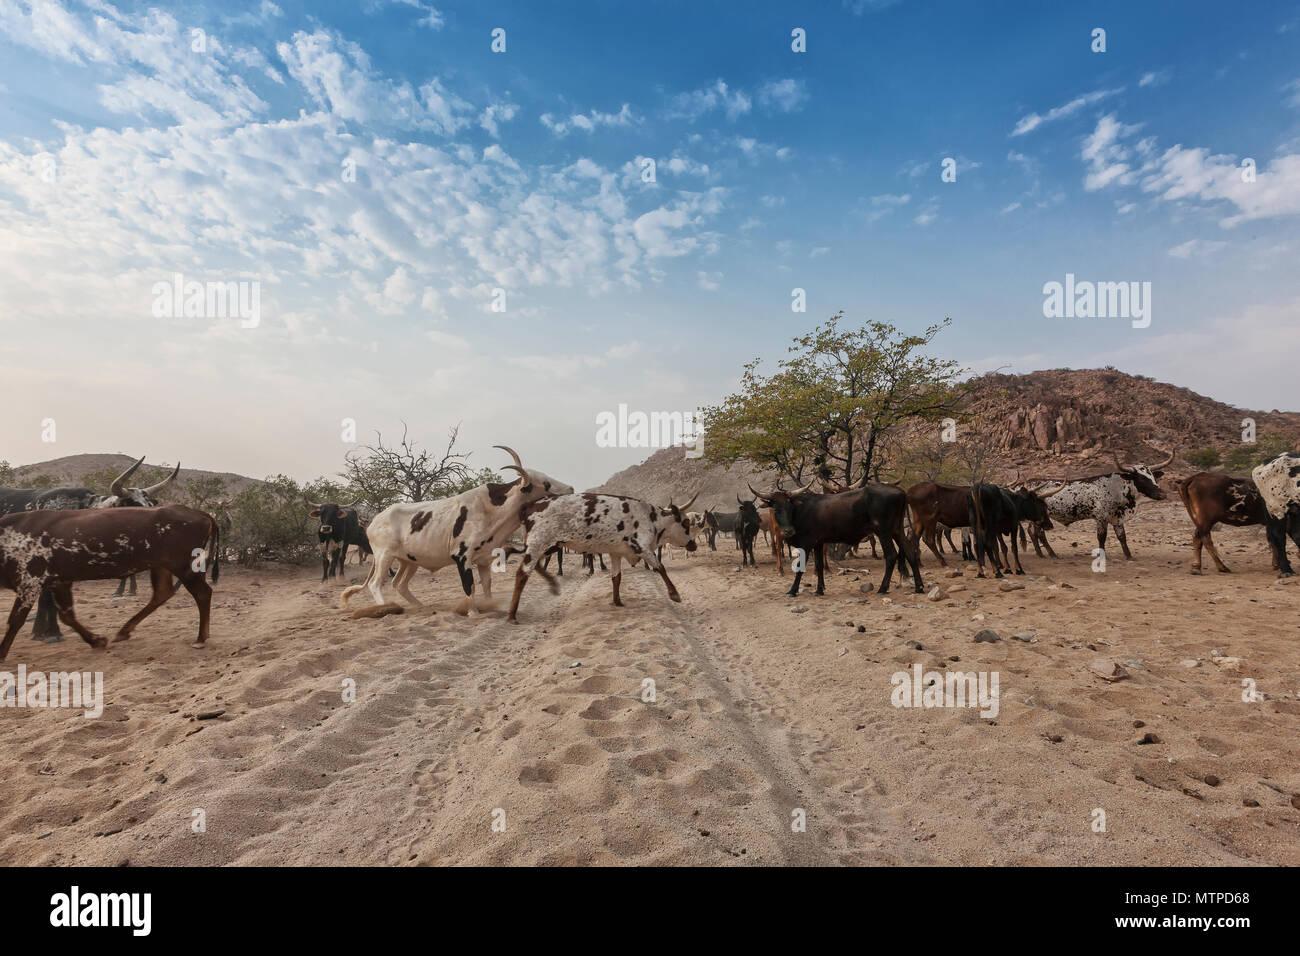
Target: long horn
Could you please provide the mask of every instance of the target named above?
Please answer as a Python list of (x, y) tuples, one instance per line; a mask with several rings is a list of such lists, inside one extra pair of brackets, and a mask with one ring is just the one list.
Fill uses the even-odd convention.
[[(766, 501), (768, 496), (753, 489), (752, 484), (747, 481), (747, 486), (751, 492), (757, 498), (762, 499)], [(779, 489), (779, 482), (778, 487)]]
[(1062, 483), (1058, 488), (1046, 494), (1035, 492), (1039, 498), (1044, 499), (1048, 498), (1064, 490), (1068, 483)]
[(740, 498), (738, 494), (737, 493), (736, 497), (737, 503), (742, 505), (745, 503)]
[(146, 494), (153, 495), (162, 490), (165, 486), (173, 481), (177, 478), (180, 468), (179, 462), (171, 475), (162, 481), (147, 488), (142, 489)]
[(124, 496), (126, 492), (123, 483), (126, 480), (138, 469), (144, 460), (144, 456), (140, 456), (142, 457), (115, 479), (110, 486), (110, 495), (120, 497)]
[(523, 472), (523, 466), (519, 456), (515, 451), (507, 446), (495, 445), (494, 447), (506, 451), (512, 458), (517, 471)]
[[(1162, 461), (1157, 464), (1150, 465), (1149, 468), (1153, 470), (1162, 468), (1169, 464), (1173, 459), (1177, 449), (1175, 445), (1169, 452), (1167, 457)], [(1148, 441), (1146, 443), (1152, 447), (1162, 451), (1159, 447)]]
[(1125, 471), (1132, 470), (1127, 468), (1123, 465), (1118, 457), (1117, 453), (1112, 452), (1112, 456), (1115, 463), (1119, 471)]
[(698, 489), (697, 491), (686, 504), (682, 505), (680, 510), (684, 512), (689, 511), (698, 497), (700, 492)]
[(810, 491), (815, 480), (815, 479), (805, 485), (788, 493), (793, 496), (806, 493)]
[(522, 476), (526, 478), (527, 474), (525, 470), (521, 466), (511, 465), (502, 466), (502, 470), (512, 470), (518, 472)]

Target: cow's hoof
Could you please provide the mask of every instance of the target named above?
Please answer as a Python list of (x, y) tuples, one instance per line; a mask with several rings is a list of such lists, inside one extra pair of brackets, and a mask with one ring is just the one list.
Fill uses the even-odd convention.
[(127, 640), (130, 636), (129, 632), (124, 633), (120, 632), (113, 638), (113, 643), (121, 642)]
[(508, 616), (506, 620), (509, 623), (513, 624), (518, 625), (519, 623), (516, 617), (512, 616)]
[(208, 645), (203, 641), (197, 641), (190, 644), (190, 647), (194, 649), (204, 649)]
[(1279, 574), (1279, 578), (1284, 578), (1291, 577), (1295, 576), (1295, 572), (1289, 569), (1284, 571)]
[(1015, 571), (1016, 576), (1017, 575), (1025, 575), (1026, 573), (1023, 569), (1019, 569)]
[(681, 603), (681, 598), (679, 594), (675, 593), (672, 593), (668, 595), (671, 600), (676, 603)]
[(63, 642), (64, 638), (60, 635), (50, 635), (46, 636), (33, 637), (36, 640), (45, 644), (54, 644)]
[(89, 645), (94, 648), (101, 649), (106, 649), (109, 643), (106, 637), (93, 637), (88, 640)]
[(1226, 567), (1222, 567), (1217, 570), (1221, 573), (1232, 573), (1230, 568)]

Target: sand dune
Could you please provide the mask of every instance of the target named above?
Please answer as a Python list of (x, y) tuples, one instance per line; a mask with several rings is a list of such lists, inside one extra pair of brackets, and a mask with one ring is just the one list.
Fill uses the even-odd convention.
[[(721, 864), (1300, 863), (1300, 584), (1275, 582), (1258, 528), (1215, 532), (1235, 575), (1188, 575), (1190, 526), (1177, 501), (1143, 507), (1129, 526), (1135, 562), (1112, 559), (1105, 575), (1090, 572), (1091, 527), (1081, 524), (1051, 535), (1060, 560), (1025, 558), (1024, 590), (1001, 591), (996, 579), (948, 578), (927, 559), (926, 584), (965, 587), (936, 602), (897, 588), (886, 598), (859, 590), (882, 566), (866, 558), (827, 579), (827, 596), (790, 599), (768, 556), (758, 570), (736, 571), (730, 540), (716, 553), (668, 556), (683, 604), (668, 603), (656, 575), (624, 571), (624, 610), (610, 609), (607, 576), (586, 577), (574, 560), (555, 597), (537, 580), (526, 591), (517, 628), (498, 611), (469, 618), (451, 611), (463, 602), (454, 575), (418, 576), (413, 590), (434, 607), (376, 620), (352, 620), (338, 606), (339, 584), (319, 585), (312, 569), (222, 570), (209, 647), (191, 649), (197, 614), (181, 595), (105, 654), (74, 639), (46, 646), (21, 633), (4, 669), (102, 669), (108, 705), (99, 720), (66, 711), (0, 709), (0, 741), (10, 761), (0, 792), (0, 863), (11, 864)], [(998, 671), (1001, 712), (991, 721), (968, 709), (902, 709), (891, 706), (891, 675), (918, 662), (927, 668)], [(92, 628), (110, 632), (143, 598), (111, 602), (111, 582), (78, 585), (79, 609)], [(1101, 659), (1118, 663), (1130, 676), (1112, 684), (1090, 668)], [(1253, 678), (1267, 699), (1243, 703), (1241, 679)], [(1001, 641), (973, 643), (979, 628), (996, 629)], [(1092, 831), (1094, 810), (1106, 811), (1106, 833)], [(806, 813), (806, 832), (791, 832), (794, 812)], [(206, 832), (193, 832), (194, 810), (204, 811)], [(356, 702), (342, 700), (346, 680), (355, 681)]]

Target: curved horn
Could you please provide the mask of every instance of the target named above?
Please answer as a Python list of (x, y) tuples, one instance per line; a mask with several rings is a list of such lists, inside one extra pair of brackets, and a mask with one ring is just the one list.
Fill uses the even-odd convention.
[(120, 497), (124, 496), (126, 492), (123, 483), (126, 480), (138, 469), (143, 462), (145, 456), (140, 456), (142, 457), (115, 479), (110, 486), (110, 495)]
[(806, 493), (810, 491), (816, 478), (805, 485), (788, 493), (793, 496)]
[(698, 489), (694, 496), (692, 496), (688, 502), (681, 507), (681, 511), (685, 512), (690, 511), (700, 492)]
[[(1172, 461), (1176, 452), (1176, 446), (1174, 446), (1168, 453), (1167, 457), (1162, 461), (1156, 464), (1149, 465), (1148, 467), (1152, 470), (1163, 468)], [(1145, 443), (1158, 450), (1163, 450), (1149, 441)]]
[(324, 502), (319, 503), (315, 502), (307, 501), (310, 507), (310, 510), (316, 511), (320, 511), (324, 506)]
[(1112, 456), (1118, 470), (1122, 471), (1126, 471), (1131, 470), (1122, 464), (1116, 453), (1112, 451)]
[(156, 484), (143, 489), (145, 493), (151, 496), (162, 490), (165, 486), (173, 481), (177, 478), (180, 468), (179, 462), (171, 475), (162, 481)]
[[(767, 499), (767, 496), (757, 491), (752, 487), (752, 483), (747, 482), (747, 486), (751, 492), (757, 498), (765, 500)], [(779, 489), (779, 482), (778, 487)]]
[(494, 447), (507, 452), (512, 458), (517, 471), (523, 472), (523, 466), (518, 454), (512, 449), (507, 446), (495, 445)]
[(740, 498), (738, 494), (736, 494), (736, 499), (738, 503), (739, 504), (743, 505), (745, 503)]
[(502, 470), (510, 470), (518, 472), (522, 476), (526, 478), (528, 473), (521, 466), (513, 465), (507, 465), (502, 467)]
[(1035, 491), (1039, 498), (1044, 499), (1048, 498), (1064, 490), (1068, 483), (1062, 483), (1060, 486), (1051, 492), (1044, 494)]

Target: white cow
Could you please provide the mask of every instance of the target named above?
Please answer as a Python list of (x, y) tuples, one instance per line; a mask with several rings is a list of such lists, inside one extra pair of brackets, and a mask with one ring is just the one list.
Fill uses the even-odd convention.
[(1286, 555), (1286, 536), (1289, 527), (1293, 540), (1300, 549), (1300, 455), (1284, 452), (1253, 469), (1252, 477), (1267, 510), (1266, 537), (1275, 557), (1280, 577), (1294, 576), (1294, 572)]
[(521, 594), (530, 573), (535, 570), (546, 579), (553, 593), (559, 593), (556, 581), (539, 563), (543, 555), (559, 544), (581, 553), (597, 553), (610, 555), (614, 606), (620, 606), (621, 561), (626, 560), (633, 565), (639, 559), (662, 577), (672, 602), (680, 602), (680, 596), (655, 553), (664, 543), (695, 551), (694, 527), (687, 513), (695, 497), (682, 507), (661, 508), (639, 499), (594, 493), (583, 493), (545, 499), (526, 506), (523, 522), (526, 533), (526, 545), (516, 577), (514, 592), (507, 619), (514, 624)]
[(505, 468), (519, 473), (521, 477), (510, 483), (488, 483), (458, 495), (437, 501), (396, 503), (383, 511), (369, 523), (366, 532), (375, 556), (366, 584), (349, 587), (341, 593), (344, 608), (354, 593), (368, 587), (377, 605), (385, 603), (383, 588), (393, 561), (399, 566), (392, 583), (399, 595), (413, 606), (422, 604), (409, 590), (409, 583), (418, 567), (434, 571), (455, 563), (466, 595), (473, 595), (473, 568), (477, 568), (484, 596), (491, 600), (491, 568), (495, 549), (504, 549), (511, 534), (521, 525), (524, 506), (547, 496), (572, 494), (573, 488), (538, 471), (524, 468), (517, 454), (506, 446), (494, 446), (509, 452), (515, 463)]

